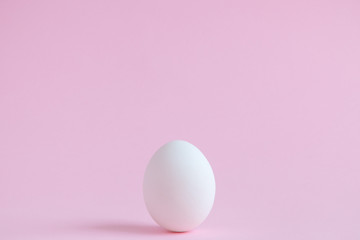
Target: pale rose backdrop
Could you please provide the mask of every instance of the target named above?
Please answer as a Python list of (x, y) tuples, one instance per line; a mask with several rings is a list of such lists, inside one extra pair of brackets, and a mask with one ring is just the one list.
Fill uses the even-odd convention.
[[(253, 1), (114, 1), (107, 0), (20, 1), (1, 0), (0, 5), (0, 240), (47, 239), (173, 239), (342, 240), (358, 240), (360, 236), (360, 2), (355, 0)], [(213, 210), (203, 225), (191, 233), (173, 234), (162, 231), (152, 220), (146, 211), (142, 195), (142, 182), (146, 164), (158, 147), (174, 138), (186, 140), (197, 146), (207, 157), (213, 168), (217, 183), (217, 193)]]

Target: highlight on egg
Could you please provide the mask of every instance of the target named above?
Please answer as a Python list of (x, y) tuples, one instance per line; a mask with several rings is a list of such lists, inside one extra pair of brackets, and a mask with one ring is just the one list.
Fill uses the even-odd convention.
[(213, 171), (208, 161), (199, 149), (190, 143), (182, 140), (176, 140), (167, 143), (155, 152), (147, 166), (144, 177), (143, 186), (143, 192), (145, 204), (147, 209), (154, 221), (167, 230), (177, 232), (184, 232), (192, 230), (200, 225), (207, 217), (212, 209), (215, 197), (215, 180)]

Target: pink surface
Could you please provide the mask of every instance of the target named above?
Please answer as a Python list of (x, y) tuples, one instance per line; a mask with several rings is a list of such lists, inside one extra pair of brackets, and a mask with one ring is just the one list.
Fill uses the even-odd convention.
[[(150, 1), (4, 1), (0, 1), (0, 239), (53, 239), (241, 239), (278, 240), (317, 239), (360, 240), (360, 5), (358, 1)], [(146, 164), (158, 147), (173, 139), (185, 139), (200, 148), (212, 165), (217, 183), (217, 194), (213, 210), (206, 221), (195, 231), (183, 234), (171, 234), (160, 229), (148, 215), (142, 197), (142, 182)]]

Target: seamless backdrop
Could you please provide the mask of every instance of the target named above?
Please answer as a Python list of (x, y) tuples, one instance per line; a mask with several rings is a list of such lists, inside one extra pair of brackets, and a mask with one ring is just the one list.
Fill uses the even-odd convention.
[[(309, 1), (116, 1), (104, 0), (20, 1), (0, 0), (0, 240), (61, 239), (244, 239), (273, 240), (297, 239), (360, 240), (360, 5), (357, 0)], [(195, 231), (183, 234), (171, 234), (160, 229), (150, 218), (143, 203), (142, 182), (146, 165), (154, 152), (166, 142), (175, 139), (187, 140), (197, 146), (207, 157), (214, 170), (217, 186), (217, 193), (213, 210), (206, 221)]]

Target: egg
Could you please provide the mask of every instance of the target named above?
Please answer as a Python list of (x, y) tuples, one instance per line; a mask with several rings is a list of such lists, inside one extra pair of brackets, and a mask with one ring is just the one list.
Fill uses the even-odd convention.
[(215, 195), (215, 180), (213, 171), (208, 161), (199, 149), (190, 143), (182, 140), (176, 140), (167, 143), (155, 152), (147, 166), (144, 177), (143, 184), (143, 194), (146, 207), (154, 221), (167, 230), (175, 232), (184, 232), (192, 230), (201, 224), (208, 216), (213, 206)]

